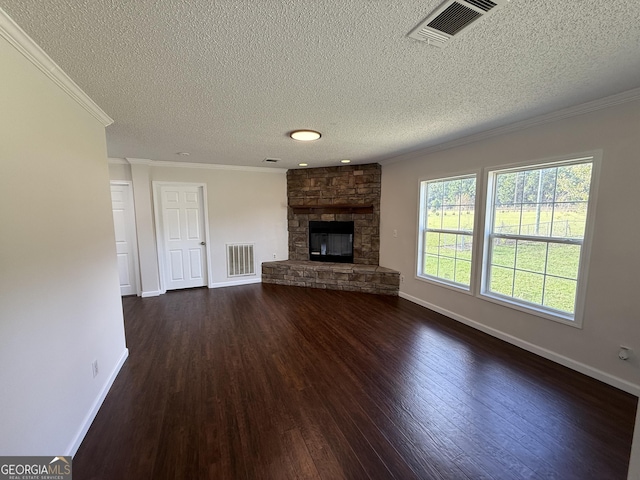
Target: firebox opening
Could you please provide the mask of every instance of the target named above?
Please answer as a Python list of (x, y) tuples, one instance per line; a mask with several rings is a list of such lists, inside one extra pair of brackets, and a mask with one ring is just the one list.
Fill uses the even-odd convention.
[(354, 221), (341, 222), (333, 221), (309, 221), (309, 259), (313, 261), (347, 263), (353, 263), (353, 245)]

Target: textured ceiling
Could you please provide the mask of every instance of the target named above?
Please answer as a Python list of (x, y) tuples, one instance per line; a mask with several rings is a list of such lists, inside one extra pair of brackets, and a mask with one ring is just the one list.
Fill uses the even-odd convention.
[[(303, 161), (312, 166), (335, 165), (346, 157), (357, 163), (375, 161), (635, 88), (640, 86), (640, 1), (632, 0), (596, 2), (577, 0), (514, 0), (494, 14), (463, 31), (442, 50), (407, 38), (406, 34), (438, 6), (441, 1), (283, 0), (278, 1), (142, 0), (2, 0), (1, 6), (116, 123), (107, 128), (108, 156), (268, 167), (262, 160), (268, 156), (282, 159), (272, 166), (290, 168)], [(323, 132), (323, 139), (313, 143), (300, 143), (287, 138), (288, 130), (308, 127)], [(188, 158), (175, 155), (183, 150), (192, 153)]]

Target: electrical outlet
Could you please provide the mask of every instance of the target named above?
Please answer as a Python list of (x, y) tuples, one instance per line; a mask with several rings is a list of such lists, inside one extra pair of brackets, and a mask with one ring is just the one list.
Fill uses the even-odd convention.
[(99, 373), (98, 362), (99, 361), (95, 360), (92, 363), (92, 368), (93, 378), (95, 378), (98, 374)]
[(273, 253), (273, 259), (276, 259), (277, 257), (276, 253)]
[(400, 278), (400, 282), (403, 283), (404, 281), (404, 275), (401, 275)]
[(396, 238), (398, 237), (398, 233), (397, 229), (394, 229), (393, 232), (393, 237)]
[(629, 347), (621, 345), (619, 351), (618, 355), (619, 359), (624, 360), (628, 360), (632, 352), (632, 351)]

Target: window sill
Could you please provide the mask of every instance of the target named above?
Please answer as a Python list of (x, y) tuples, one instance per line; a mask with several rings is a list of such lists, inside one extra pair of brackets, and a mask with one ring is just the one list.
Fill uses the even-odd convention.
[(576, 328), (582, 329), (582, 322), (577, 319), (573, 319), (559, 315), (555, 315), (547, 311), (530, 306), (526, 306), (516, 302), (510, 301), (508, 299), (487, 293), (479, 293), (478, 298), (525, 313), (566, 325)]

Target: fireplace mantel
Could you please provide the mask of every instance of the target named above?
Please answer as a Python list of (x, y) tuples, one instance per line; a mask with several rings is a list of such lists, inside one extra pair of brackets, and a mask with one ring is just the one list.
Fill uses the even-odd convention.
[(374, 211), (374, 207), (371, 203), (366, 205), (360, 204), (332, 204), (334, 205), (295, 206), (291, 206), (293, 213), (297, 215), (306, 214), (372, 214)]

